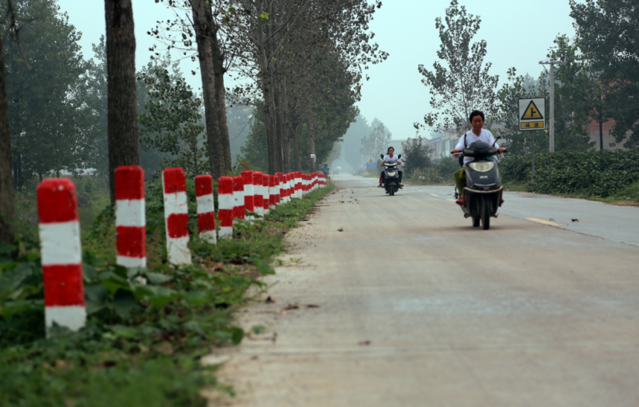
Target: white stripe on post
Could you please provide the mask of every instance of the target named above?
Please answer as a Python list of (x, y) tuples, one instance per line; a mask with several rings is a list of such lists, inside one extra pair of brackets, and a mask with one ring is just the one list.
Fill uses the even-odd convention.
[(189, 247), (188, 214), (188, 206), (186, 190), (185, 174), (183, 168), (168, 168), (163, 171), (162, 176), (164, 200), (167, 248), (168, 260), (170, 264), (175, 265), (191, 264), (191, 255)]
[(146, 267), (146, 230), (144, 180), (144, 170), (138, 166), (121, 166), (115, 169), (116, 220), (116, 246), (117, 250), (116, 263), (126, 268), (139, 268)]
[(253, 173), (254, 197), (254, 207), (256, 215), (264, 216), (263, 191), (263, 173), (258, 171)]
[(83, 281), (80, 230), (78, 217), (76, 191), (74, 185), (69, 179), (63, 178), (56, 179), (46, 179), (37, 185), (37, 194), (40, 240), (41, 248), (41, 261), (43, 272), (45, 312), (45, 325), (49, 329), (54, 323), (72, 330), (76, 331), (85, 326), (86, 314)]
[[(245, 211), (254, 212), (255, 214), (255, 207), (254, 205), (255, 201), (254, 194), (255, 196), (255, 191), (253, 183), (253, 171), (249, 170), (241, 171), (244, 187), (243, 191), (244, 193), (244, 203)], [(253, 220), (253, 216), (247, 214), (247, 220), (251, 221)]]
[(195, 181), (198, 221), (198, 228), (199, 236), (202, 240), (206, 240), (210, 243), (215, 244), (217, 240), (216, 235), (215, 213), (212, 177), (208, 175), (200, 175), (196, 176)]
[(218, 219), (220, 224), (219, 237), (221, 238), (228, 237), (232, 237), (233, 233), (234, 200), (233, 195), (233, 181), (232, 177), (221, 177), (218, 181)]
[(263, 197), (263, 214), (266, 215), (269, 213), (270, 203), (270, 175), (266, 174), (262, 174), (263, 187), (263, 191), (262, 189)]

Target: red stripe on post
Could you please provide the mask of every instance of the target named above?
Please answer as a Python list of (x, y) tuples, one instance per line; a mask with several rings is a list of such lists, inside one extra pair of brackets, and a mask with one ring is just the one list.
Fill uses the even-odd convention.
[(117, 239), (116, 238), (117, 255), (136, 258), (142, 258), (146, 257), (146, 231), (145, 227), (124, 226), (116, 227)]
[(198, 224), (199, 232), (212, 231), (216, 231), (215, 216), (215, 212), (208, 212), (206, 213), (198, 214)]
[(253, 171), (249, 170), (245, 170), (241, 172), (241, 175), (243, 179), (244, 185), (251, 184), (253, 184)]
[(144, 170), (138, 166), (121, 166), (116, 168), (115, 173), (115, 192), (116, 200), (135, 200), (144, 199)]
[(213, 194), (212, 176), (207, 174), (208, 175), (199, 175), (195, 177), (195, 182), (196, 196), (198, 197)]
[(169, 193), (186, 192), (185, 173), (182, 168), (168, 168), (163, 171), (164, 189), (165, 193)]
[[(240, 199), (238, 202), (238, 206), (234, 206), (234, 214), (235, 218), (245, 219), (245, 212), (244, 199)], [(233, 193), (239, 192), (243, 193), (244, 187), (243, 178), (240, 176), (233, 176)]]
[(218, 193), (221, 194), (232, 194), (233, 192), (233, 181), (232, 177), (231, 177), (223, 176), (225, 177), (220, 177), (218, 181)]
[(46, 265), (42, 267), (43, 271), (44, 293), (46, 307), (61, 306), (85, 306), (85, 301), (83, 283), (83, 276), (81, 264), (71, 264), (67, 265)]
[(171, 214), (167, 219), (168, 236), (171, 238), (178, 238), (185, 237), (189, 235), (188, 226), (188, 214)]
[(78, 220), (76, 189), (72, 181), (66, 178), (60, 178), (56, 179), (44, 179), (37, 187), (38, 214), (40, 223), (58, 223)]
[(233, 225), (233, 217), (234, 211), (231, 209), (219, 209), (218, 212), (218, 217), (220, 224), (221, 227), (232, 227)]

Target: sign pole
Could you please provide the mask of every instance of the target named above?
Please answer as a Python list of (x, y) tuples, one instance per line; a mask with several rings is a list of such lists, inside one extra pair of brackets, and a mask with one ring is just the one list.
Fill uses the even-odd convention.
[(535, 137), (534, 137), (536, 132), (534, 130), (532, 133), (531, 131), (532, 137), (532, 180), (534, 184), (535, 176)]
[(550, 153), (554, 152), (555, 148), (554, 131), (554, 62), (556, 61), (551, 61), (550, 66), (550, 74), (549, 72), (550, 80), (550, 92), (549, 99), (550, 97), (549, 116), (549, 151)]

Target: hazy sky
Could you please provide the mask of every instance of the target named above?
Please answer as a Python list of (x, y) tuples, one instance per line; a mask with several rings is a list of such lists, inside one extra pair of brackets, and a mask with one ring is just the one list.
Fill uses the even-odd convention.
[[(364, 85), (362, 100), (358, 105), (363, 115), (370, 121), (377, 118), (386, 124), (393, 134), (394, 139), (411, 137), (415, 135), (413, 123), (420, 120), (430, 110), (428, 89), (420, 83), (421, 77), (417, 70), (419, 63), (432, 68), (440, 42), (435, 25), (435, 18), (443, 15), (451, 0), (386, 0), (378, 11), (371, 27), (381, 48), (390, 53), (388, 60), (368, 71), (372, 79)], [(522, 74), (529, 73), (535, 77), (543, 68), (537, 63), (545, 58), (554, 38), (559, 34), (574, 35), (568, 0), (460, 0), (470, 13), (482, 16), (482, 27), (475, 39), (486, 39), (488, 46), (487, 60), (493, 63), (491, 73), (500, 75), (502, 82), (506, 79), (506, 70), (513, 65)], [(96, 43), (105, 32), (104, 5), (103, 0), (59, 0), (60, 9), (69, 14), (70, 22), (83, 33), (82, 44), (85, 57), (93, 57), (91, 44)], [(172, 12), (167, 10), (166, 6), (153, 0), (133, 0), (137, 47), (137, 68), (148, 63), (153, 40), (145, 33), (155, 26), (156, 21), (171, 18)], [(182, 69), (193, 87), (199, 89), (201, 85), (199, 73), (195, 77), (187, 73), (199, 66), (185, 59)]]

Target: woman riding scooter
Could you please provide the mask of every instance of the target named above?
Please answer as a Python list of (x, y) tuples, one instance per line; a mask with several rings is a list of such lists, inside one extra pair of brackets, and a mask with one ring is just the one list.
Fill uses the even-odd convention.
[[(398, 161), (398, 156), (394, 156), (394, 149), (393, 147), (389, 147), (387, 151), (387, 155), (383, 158), (382, 167), (384, 162), (393, 163), (397, 162), (400, 166), (402, 162)], [(378, 187), (382, 187), (384, 181), (384, 177), (385, 173), (383, 169), (383, 167), (382, 170), (380, 174), (380, 178)], [(399, 187), (403, 189), (403, 184), (401, 184), (402, 177), (403, 173), (403, 171), (398, 171), (399, 177)]]
[[(454, 150), (451, 151), (454, 153), (459, 153), (465, 148), (477, 141), (483, 141), (491, 145), (494, 145), (499, 148), (499, 154), (503, 153), (505, 149), (496, 144), (493, 134), (490, 131), (483, 129), (485, 121), (484, 113), (478, 110), (474, 110), (470, 115), (469, 120), (472, 127), (472, 130), (463, 135), (459, 140), (457, 145)], [(460, 195), (460, 199), (455, 202), (461, 206), (465, 206), (464, 197), (464, 179), (463, 174), (464, 168), (462, 168), (453, 174), (453, 176), (457, 190)], [(474, 157), (464, 157), (464, 166), (469, 162), (473, 161)]]

